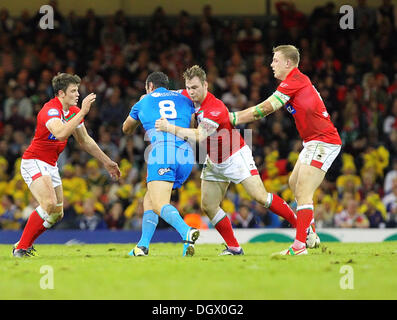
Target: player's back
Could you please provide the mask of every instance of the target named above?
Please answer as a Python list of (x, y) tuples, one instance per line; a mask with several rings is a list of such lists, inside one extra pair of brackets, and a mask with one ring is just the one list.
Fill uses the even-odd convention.
[(140, 121), (148, 134), (151, 142), (167, 141), (168, 142), (175, 141), (177, 144), (186, 142), (173, 134), (157, 131), (155, 128), (155, 121), (162, 117), (166, 118), (170, 123), (180, 127), (189, 128), (192, 115), (195, 112), (193, 103), (189, 99), (177, 92), (168, 90), (164, 88), (160, 87), (144, 97), (133, 107), (130, 114), (132, 118)]

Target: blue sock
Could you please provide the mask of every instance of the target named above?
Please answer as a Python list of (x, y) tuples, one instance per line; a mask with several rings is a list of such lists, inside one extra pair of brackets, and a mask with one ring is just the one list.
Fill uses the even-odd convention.
[(151, 210), (148, 210), (144, 212), (142, 220), (142, 232), (141, 237), (137, 245), (138, 246), (143, 246), (147, 248), (149, 248), (150, 242), (156, 229), (158, 222), (158, 216), (155, 212)]
[(175, 207), (169, 204), (167, 204), (162, 207), (160, 216), (168, 223), (173, 227), (175, 228), (177, 232), (181, 235), (181, 236), (184, 241), (187, 234), (187, 233), (190, 229), (190, 228), (184, 221)]

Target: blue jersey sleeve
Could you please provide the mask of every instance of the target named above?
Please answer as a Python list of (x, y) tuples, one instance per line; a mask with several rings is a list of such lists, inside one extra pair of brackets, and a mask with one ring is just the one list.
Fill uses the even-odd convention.
[(130, 116), (135, 120), (140, 121), (138, 116), (139, 112), (140, 101), (138, 102), (132, 107), (130, 112), (129, 115)]

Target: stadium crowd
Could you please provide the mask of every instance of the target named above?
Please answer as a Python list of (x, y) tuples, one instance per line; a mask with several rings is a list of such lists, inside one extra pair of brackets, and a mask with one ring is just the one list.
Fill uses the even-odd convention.
[[(123, 175), (119, 182), (112, 182), (97, 161), (80, 151), (75, 141), (71, 138), (58, 163), (62, 174), (64, 193), (64, 219), (54, 228), (92, 230), (103, 229), (141, 229), (146, 174), (144, 156), (147, 144), (141, 127), (134, 136), (122, 136), (121, 125), (130, 109), (144, 92), (145, 79), (151, 71), (163, 71), (169, 76), (173, 89), (183, 88), (182, 72), (196, 63), (206, 69), (210, 90), (234, 112), (259, 103), (278, 87), (270, 68), (273, 47), (280, 44), (292, 44), (298, 47), (301, 55), (300, 70), (309, 76), (322, 98), (343, 141), (342, 152), (329, 171), (325, 180), (315, 194), (315, 218), (317, 227), (366, 228), (397, 227), (397, 66), (396, 19), (391, 1), (384, 0), (381, 7), (370, 7), (362, 0), (354, 7), (355, 21), (354, 30), (342, 30), (339, 25), (339, 9), (332, 2), (316, 7), (309, 16), (298, 11), (291, 2), (275, 2), (277, 15), (266, 17), (222, 17), (214, 15), (210, 4), (204, 7), (201, 15), (195, 17), (182, 10), (177, 17), (168, 15), (163, 7), (158, 7), (150, 18), (127, 17), (122, 10), (101, 18), (90, 8), (84, 17), (78, 17), (73, 11), (64, 16), (58, 9), (55, 0), (50, 3), (55, 11), (55, 28), (43, 30), (38, 27), (39, 15), (31, 16), (24, 10), (19, 17), (11, 17), (6, 8), (0, 10), (0, 229), (21, 229), (36, 205), (19, 173), (20, 159), (34, 134), (36, 114), (53, 95), (51, 80), (59, 71), (81, 75), (80, 98), (94, 91), (98, 99), (84, 121), (88, 132), (108, 155), (119, 163)], [(277, 193), (293, 206), (294, 198), (288, 186), (288, 176), (302, 147), (292, 117), (283, 110), (239, 129), (251, 129), (253, 154), (267, 191)], [(289, 227), (287, 223), (251, 200), (239, 185), (232, 185), (222, 205), (236, 228)], [(194, 227), (207, 228), (211, 225), (200, 211), (200, 167), (198, 163), (185, 185), (173, 198), (173, 203), (184, 216), (186, 222)], [(160, 219), (159, 227), (169, 227)]]

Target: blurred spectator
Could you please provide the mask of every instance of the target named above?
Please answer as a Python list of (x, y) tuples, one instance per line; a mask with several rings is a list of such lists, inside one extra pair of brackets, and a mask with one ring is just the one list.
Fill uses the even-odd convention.
[(9, 12), (6, 8), (2, 8), (0, 11), (0, 32), (9, 33), (11, 32), (14, 26), (14, 20), (10, 17)]
[(95, 209), (95, 200), (92, 198), (88, 198), (83, 201), (83, 211), (81, 216), (79, 216), (78, 221), (78, 225), (80, 230), (94, 231), (97, 230), (103, 229), (107, 229), (106, 223), (105, 222), (102, 216), (102, 214)]
[(15, 204), (14, 199), (15, 198), (11, 195), (6, 194), (1, 197), (0, 210), (0, 229), (7, 230), (16, 230), (21, 228), (23, 221), (21, 211)]
[(396, 216), (397, 218), (397, 176), (392, 180), (392, 184), (391, 191), (383, 197), (382, 201), (384, 206), (385, 206), (387, 214), (387, 222), (386, 226), (389, 227), (397, 227), (396, 221), (397, 222)]
[(115, 143), (112, 141), (110, 132), (105, 128), (103, 126), (101, 131), (101, 128), (100, 130), (101, 134), (99, 136), (98, 146), (110, 157), (113, 159), (118, 159), (119, 157), (119, 152), (117, 147)]
[(117, 201), (111, 204), (109, 212), (105, 215), (105, 221), (109, 230), (118, 230), (123, 229), (125, 221), (125, 217), (123, 213), (123, 207), (121, 202)]
[(234, 228), (254, 228), (258, 227), (258, 224), (256, 220), (255, 216), (251, 210), (250, 211), (250, 206), (247, 204), (241, 204), (238, 212), (235, 212), (232, 216), (232, 224)]
[(280, 17), (282, 26), (287, 30), (301, 29), (305, 28), (306, 18), (304, 14), (296, 9), (294, 1), (279, 1), (275, 3), (275, 5), (278, 13)]
[(121, 27), (117, 25), (116, 25), (114, 16), (110, 15), (106, 19), (105, 25), (101, 28), (100, 35), (101, 43), (104, 44), (106, 43), (107, 39), (113, 39), (113, 42), (119, 45), (119, 46), (123, 46), (125, 42), (125, 30)]
[(237, 36), (237, 40), (239, 48), (243, 54), (248, 54), (252, 53), (256, 43), (259, 43), (262, 37), (262, 33), (260, 29), (256, 27), (255, 26), (253, 20), (250, 18), (244, 18), (242, 28), (238, 31)]
[(385, 175), (384, 183), (384, 187), (383, 185), (385, 195), (386, 195), (393, 191), (394, 180), (397, 178), (397, 158), (395, 158), (394, 160), (393, 158), (391, 170)]
[(348, 201), (344, 210), (336, 214), (334, 218), (335, 226), (343, 228), (365, 228), (369, 227), (369, 221), (365, 215), (359, 213), (359, 205), (357, 201), (353, 199)]
[(375, 24), (376, 20), (376, 13), (375, 9), (368, 6), (366, 0), (357, 0), (357, 6), (354, 7), (354, 14), (355, 28), (362, 30), (363, 29), (368, 30), (372, 30)]
[(76, 229), (80, 227), (81, 228), (78, 224), (79, 217), (73, 205), (70, 201), (71, 197), (69, 192), (65, 192), (64, 196), (63, 205), (63, 211), (64, 215), (61, 221), (54, 226), (55, 229)]
[(387, 18), (388, 18), (391, 24), (391, 26), (395, 26), (396, 21), (395, 18), (395, 10), (394, 5), (393, 5), (391, 0), (382, 0), (382, 4), (378, 7), (377, 13), (378, 17), (378, 23), (382, 21), (382, 19)]
[(316, 228), (329, 228), (334, 227), (334, 214), (335, 208), (332, 197), (328, 195), (327, 195), (323, 198), (322, 202), (315, 207), (314, 217), (316, 226)]
[(386, 214), (384, 205), (383, 204), (380, 200), (379, 195), (372, 193), (365, 198), (365, 200), (363, 208), (364, 213), (367, 217), (369, 222), (369, 227), (372, 228), (384, 228), (386, 225), (385, 218)]
[[(16, 86), (13, 90), (13, 95), (4, 101), (4, 120), (9, 121), (14, 121), (10, 119), (11, 117), (17, 115), (23, 119), (27, 119), (31, 118), (33, 114), (33, 110), (31, 101), (26, 95), (26, 93), (22, 87)], [(16, 111), (11, 110), (16, 106)]]

